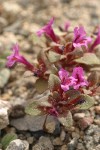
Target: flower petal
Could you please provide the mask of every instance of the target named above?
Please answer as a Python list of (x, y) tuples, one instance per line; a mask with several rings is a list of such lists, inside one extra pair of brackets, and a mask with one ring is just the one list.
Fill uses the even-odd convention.
[(60, 68), (60, 71), (58, 73), (61, 80), (63, 80), (63, 78), (67, 78), (69, 74), (67, 71), (62, 68), (61, 70)]
[(86, 46), (84, 47), (89, 48), (87, 47), (88, 43), (89, 43), (93, 40), (89, 37), (86, 37), (86, 33), (83, 27), (81, 26), (82, 27), (77, 28), (79, 27), (75, 27), (74, 32), (74, 34), (73, 47), (77, 48), (76, 47)]
[(54, 22), (54, 18), (50, 18), (52, 19), (47, 23), (48, 24), (43, 27), (38, 31), (36, 33), (39, 37), (43, 35), (41, 34), (45, 34), (51, 39), (55, 42), (57, 43), (58, 39), (58, 38), (55, 34), (53, 29), (52, 26)]

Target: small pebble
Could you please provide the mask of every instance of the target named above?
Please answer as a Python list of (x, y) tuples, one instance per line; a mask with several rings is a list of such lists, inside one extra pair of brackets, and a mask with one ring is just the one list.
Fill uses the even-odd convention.
[(28, 137), (27, 140), (29, 144), (32, 144), (36, 139), (33, 137)]
[(63, 143), (60, 138), (61, 137), (58, 137), (54, 139), (53, 142), (54, 147), (55, 146), (59, 146), (63, 144)]
[(100, 150), (100, 144), (96, 146), (95, 150)]
[(63, 145), (61, 148), (61, 150), (68, 150), (67, 145)]
[(28, 142), (24, 140), (17, 139), (12, 141), (11, 141), (9, 145), (7, 146), (6, 150), (29, 150), (29, 143)]
[(95, 110), (97, 114), (100, 114), (100, 106), (95, 106)]
[(61, 141), (64, 141), (66, 136), (66, 134), (64, 130), (62, 130), (60, 136)]
[(85, 129), (93, 123), (93, 118), (91, 117), (85, 117), (82, 119), (80, 119), (78, 123), (80, 128), (83, 130)]
[(80, 135), (78, 133), (74, 132), (72, 132), (72, 137), (78, 139), (79, 139)]
[(69, 142), (67, 146), (68, 146), (68, 150), (75, 150), (77, 145), (77, 139), (75, 138), (73, 139)]
[(78, 143), (77, 148), (77, 150), (85, 150), (85, 148), (83, 144), (82, 143)]
[(85, 113), (75, 113), (74, 115), (74, 119), (80, 119), (85, 117)]
[(49, 133), (53, 133), (55, 130), (55, 126), (56, 126), (55, 122), (48, 122), (50, 123), (46, 123), (46, 131)]
[(94, 119), (94, 123), (99, 126), (100, 126), (100, 119)]

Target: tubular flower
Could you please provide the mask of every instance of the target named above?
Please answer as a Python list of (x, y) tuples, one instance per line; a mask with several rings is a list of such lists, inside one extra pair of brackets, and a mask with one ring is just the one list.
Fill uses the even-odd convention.
[(92, 45), (90, 49), (90, 52), (98, 45), (100, 44), (100, 26), (98, 32), (97, 37)]
[(65, 91), (69, 90), (70, 86), (71, 86), (75, 85), (76, 81), (76, 79), (75, 78), (71, 76), (72, 77), (69, 77), (69, 73), (65, 70), (64, 69), (60, 69), (59, 74), (59, 76), (61, 80), (61, 88)]
[(82, 67), (75, 67), (73, 70), (72, 77), (76, 79), (76, 81), (75, 85), (73, 85), (74, 90), (75, 89), (79, 89), (79, 87), (88, 86), (88, 84), (87, 80), (85, 80), (84, 76), (84, 72)]
[(54, 18), (52, 18), (48, 23), (48, 24), (43, 27), (38, 31), (37, 32), (38, 37), (39, 36), (43, 36), (41, 35), (45, 33), (46, 35), (47, 36), (55, 42), (57, 43), (58, 39), (58, 38), (55, 34), (53, 30), (52, 26), (54, 22)]
[(88, 43), (92, 42), (91, 41), (91, 38), (90, 37), (86, 37), (86, 33), (83, 27), (81, 26), (82, 27), (77, 28), (79, 27), (75, 27), (74, 30), (74, 34), (73, 47), (76, 47), (74, 48), (84, 46), (87, 48)]
[(67, 31), (68, 31), (68, 29), (70, 26), (70, 22), (66, 21), (68, 22), (65, 22), (64, 26), (64, 30)]
[(12, 49), (13, 53), (9, 56), (7, 58), (8, 62), (7, 60), (7, 67), (11, 67), (17, 62), (24, 64), (29, 70), (32, 70), (34, 68), (33, 65), (30, 64), (24, 57), (19, 54), (19, 48), (18, 44), (15, 44)]

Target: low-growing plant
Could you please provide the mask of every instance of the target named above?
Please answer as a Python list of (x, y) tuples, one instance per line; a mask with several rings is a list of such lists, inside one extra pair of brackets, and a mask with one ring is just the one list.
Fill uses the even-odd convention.
[[(40, 99), (34, 100), (32, 104), (28, 105), (26, 108), (26, 113), (35, 116), (44, 114), (56, 116), (62, 124), (67, 127), (71, 126), (73, 122), (71, 112), (75, 110), (82, 110), (89, 109), (94, 103), (94, 99), (93, 97), (96, 92), (98, 88), (98, 82), (99, 82), (97, 74), (94, 72), (87, 76), (87, 70), (94, 66), (99, 66), (100, 62), (99, 58), (95, 54), (97, 46), (100, 44), (100, 28), (97, 27), (93, 34), (94, 36), (89, 37), (87, 36), (83, 26), (75, 27), (73, 32), (69, 32), (70, 22), (65, 23), (64, 27), (60, 27), (56, 34), (52, 26), (54, 22), (54, 17), (47, 24), (34, 34), (34, 41), (36, 38), (38, 45), (38, 37), (41, 37), (43, 35), (47, 38), (45, 40), (47, 47), (45, 50), (40, 51), (37, 57), (37, 63), (32, 64), (23, 56), (19, 52), (19, 48), (18, 44), (15, 44), (12, 49), (12, 54), (7, 57), (7, 66), (12, 67), (15, 63), (19, 63), (23, 64), (26, 69), (32, 72), (37, 79), (35, 85), (38, 93), (42, 95)], [(47, 93), (44, 96), (43, 93)]]

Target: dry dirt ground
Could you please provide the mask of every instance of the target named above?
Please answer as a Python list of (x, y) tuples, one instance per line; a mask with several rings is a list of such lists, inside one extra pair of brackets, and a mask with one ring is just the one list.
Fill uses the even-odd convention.
[[(70, 21), (72, 28), (81, 24), (85, 27), (86, 31), (89, 33), (93, 30), (94, 26), (100, 25), (100, 0), (0, 0), (0, 51), (1, 59), (4, 49), (8, 53), (13, 43), (19, 42), (20, 47), (22, 53), (32, 62), (41, 48), (46, 46), (41, 41), (39, 45), (35, 45), (32, 37), (32, 33), (35, 32), (48, 21), (51, 17), (55, 17), (55, 22), (54, 26), (58, 26), (63, 25), (65, 21)], [(100, 139), (99, 135), (100, 131), (100, 125), (99, 114), (100, 116), (99, 96), (96, 96), (97, 101), (96, 102), (97, 107), (93, 107), (90, 111), (82, 112), (88, 118), (87, 122), (88, 126), (84, 131), (84, 127), (80, 127), (78, 126), (74, 127), (69, 131), (64, 130), (57, 121), (52, 119), (54, 118), (49, 118), (48, 125), (51, 121), (54, 124), (55, 121), (55, 130), (52, 129), (52, 133), (47, 133), (43, 132), (42, 128), (43, 118), (39, 118), (37, 119), (32, 117), (24, 116), (23, 105), (24, 107), (28, 101), (29, 103), (36, 94), (36, 90), (34, 88), (34, 84), (35, 80), (33, 76), (24, 79), (22, 71), (17, 68), (13, 68), (10, 73), (10, 77), (5, 86), (0, 89), (0, 99), (8, 101), (11, 101), (14, 106), (20, 105), (20, 107), (15, 108), (10, 116), (14, 119), (10, 119), (10, 125), (9, 125), (1, 131), (1, 138), (7, 133), (12, 133), (10, 132), (16, 133), (19, 139), (26, 141), (26, 148), (17, 148), (16, 150), (28, 150), (27, 146), (29, 143), (29, 149), (36, 150), (100, 150)], [(91, 122), (91, 113), (94, 119)], [(9, 150), (14, 150), (10, 148)]]

